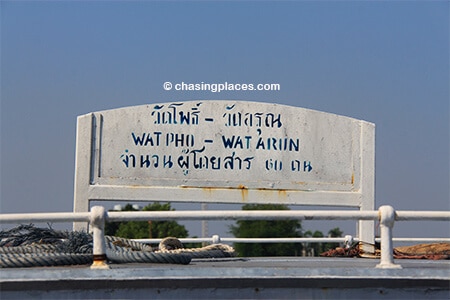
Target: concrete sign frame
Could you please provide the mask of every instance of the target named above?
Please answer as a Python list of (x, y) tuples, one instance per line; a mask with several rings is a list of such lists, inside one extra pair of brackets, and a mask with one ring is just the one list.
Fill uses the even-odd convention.
[[(230, 100), (198, 100), (151, 104), (120, 108), (90, 113), (77, 117), (76, 160), (74, 202), (74, 212), (88, 212), (92, 201), (143, 201), (221, 203), (270, 203), (296, 205), (355, 207), (364, 210), (374, 210), (375, 160), (375, 124), (334, 114), (296, 107), (276, 104)], [(359, 221), (358, 235), (359, 239), (373, 244), (374, 238), (374, 226), (372, 221)], [(74, 229), (85, 228), (86, 224), (74, 223)]]

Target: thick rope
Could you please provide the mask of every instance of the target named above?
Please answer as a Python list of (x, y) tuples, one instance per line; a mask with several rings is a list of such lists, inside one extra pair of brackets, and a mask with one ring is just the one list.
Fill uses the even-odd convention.
[[(193, 258), (213, 258), (228, 257), (232, 257), (236, 256), (234, 248), (228, 245), (224, 244), (214, 244), (210, 245), (200, 248), (180, 248), (172, 250), (165, 250), (161, 251), (161, 249), (155, 252), (178, 253), (189, 254)], [(166, 242), (163, 239), (161, 242), (162, 243)]]
[(2, 268), (21, 267), (51, 266), (74, 265), (91, 264), (93, 260), (91, 255), (85, 254), (63, 253), (23, 253), (15, 254), (9, 253), (11, 254), (2, 254), (0, 258), (0, 265)]
[[(92, 252), (92, 236), (84, 232), (61, 232), (50, 229), (36, 228), (32, 225), (21, 225), (16, 228), (6, 231), (0, 231), (0, 268), (49, 266), (93, 264)], [(145, 244), (131, 240), (112, 236), (105, 236), (106, 256), (111, 263), (155, 263), (188, 264), (194, 258), (214, 258), (235, 256), (234, 249), (228, 245), (220, 244), (211, 245), (200, 248), (185, 249), (178, 239), (170, 237), (162, 240), (157, 250)]]
[(9, 254), (28, 253), (39, 253), (43, 252), (48, 253), (54, 252), (57, 250), (57, 246), (50, 244), (38, 244), (34, 245), (19, 246), (11, 247), (0, 247), (0, 254)]

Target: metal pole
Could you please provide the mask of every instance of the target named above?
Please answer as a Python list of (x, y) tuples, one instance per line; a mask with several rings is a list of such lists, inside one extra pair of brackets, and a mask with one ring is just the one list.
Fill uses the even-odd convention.
[(394, 263), (393, 254), (392, 229), (395, 221), (395, 211), (393, 207), (386, 205), (379, 208), (380, 225), (381, 245), (381, 254), (380, 263), (375, 268), (394, 269), (398, 269), (403, 267)]
[(106, 248), (104, 233), (105, 222), (107, 215), (105, 208), (101, 206), (94, 206), (91, 210), (91, 215), (90, 224), (92, 228), (93, 234), (93, 263), (90, 268), (93, 269), (111, 269), (107, 263)]

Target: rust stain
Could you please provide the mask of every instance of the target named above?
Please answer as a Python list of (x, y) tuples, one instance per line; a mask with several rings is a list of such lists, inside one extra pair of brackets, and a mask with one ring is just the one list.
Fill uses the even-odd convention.
[(242, 201), (245, 202), (248, 200), (248, 187), (244, 185), (241, 184), (236, 187), (206, 187), (186, 186), (187, 185), (180, 186), (180, 187), (188, 189), (192, 188), (196, 189), (200, 188), (203, 191), (207, 193), (211, 196), (213, 193), (215, 191), (227, 189), (232, 190), (240, 190), (241, 194)]
[(307, 183), (302, 181), (296, 181), (298, 182), (292, 182), (295, 184), (300, 185), (304, 185)]
[(238, 185), (238, 187), (241, 191), (241, 197), (243, 202), (246, 202), (248, 199), (248, 188), (246, 186), (242, 185)]
[(353, 186), (354, 182), (354, 174), (352, 171), (351, 183)]
[(282, 189), (278, 190), (278, 197), (281, 198), (286, 198), (287, 196), (286, 190)]
[(204, 187), (201, 189), (209, 194), (212, 194), (213, 189), (210, 187)]

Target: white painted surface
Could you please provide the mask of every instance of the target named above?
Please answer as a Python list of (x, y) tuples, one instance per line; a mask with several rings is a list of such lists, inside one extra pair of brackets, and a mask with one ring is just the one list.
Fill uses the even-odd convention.
[[(302, 108), (273, 104), (238, 101), (203, 101), (199, 100), (128, 107), (92, 113), (78, 117), (74, 212), (84, 212), (89, 210), (89, 201), (115, 200), (126, 201), (172, 201), (238, 203), (281, 203), (285, 204), (351, 206), (364, 210), (374, 210), (374, 159), (375, 155), (374, 124), (351, 118)], [(373, 221), (361, 221), (360, 236), (364, 241), (374, 242)]]

